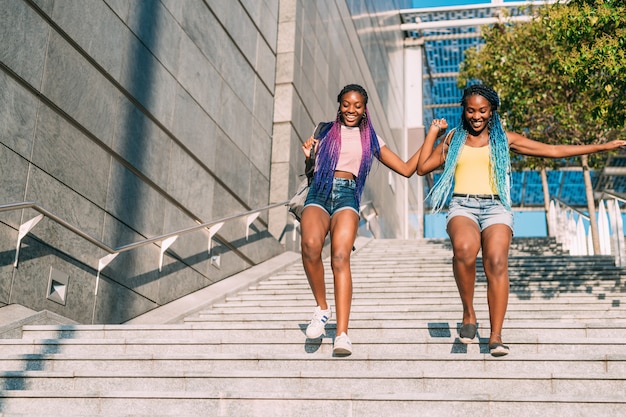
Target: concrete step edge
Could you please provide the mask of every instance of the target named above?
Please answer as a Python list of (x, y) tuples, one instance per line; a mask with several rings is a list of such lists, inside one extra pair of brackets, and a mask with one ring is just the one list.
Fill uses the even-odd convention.
[[(0, 340), (0, 347), (13, 345), (28, 346), (96, 345), (153, 345), (157, 346), (172, 345), (288, 345), (293, 344), (300, 345), (304, 342), (302, 338), (303, 334), (302, 330), (294, 329), (291, 337), (286, 337), (279, 339), (269, 339), (263, 340), (256, 336), (234, 338), (230, 340), (223, 337), (217, 339), (201, 337), (185, 338), (151, 338), (147, 337), (117, 338), (44, 339), (14, 339)], [(626, 345), (626, 337), (570, 337), (566, 338), (538, 336), (530, 340), (526, 338), (515, 338), (514, 332), (509, 331), (506, 339), (508, 344), (546, 345)], [(374, 344), (379, 345), (402, 344), (412, 344), (416, 345), (425, 344), (448, 344), (457, 337), (456, 332), (452, 331), (450, 336), (432, 336), (425, 338), (403, 336), (399, 337), (387, 336), (383, 338), (376, 334), (367, 337), (367, 333), (361, 334), (358, 340), (358, 344)], [(332, 337), (323, 337), (323, 340), (332, 340)], [(481, 342), (486, 338), (480, 338)], [(479, 328), (478, 333), (482, 333)]]
[(377, 393), (373, 392), (363, 393), (338, 392), (334, 391), (326, 393), (320, 392), (311, 393), (303, 392), (292, 392), (288, 393), (280, 392), (221, 392), (216, 395), (204, 392), (184, 391), (105, 391), (0, 391), (0, 398), (24, 398), (48, 400), (52, 399), (89, 398), (96, 400), (116, 398), (127, 399), (214, 399), (230, 400), (272, 399), (284, 401), (289, 399), (298, 400), (306, 400), (323, 403), (327, 402), (329, 397), (336, 401), (407, 401), (459, 403), (474, 402), (480, 402), (559, 403), (567, 403), (626, 404), (626, 397), (622, 395), (598, 395), (593, 393), (588, 396), (556, 394), (538, 394), (534, 396), (506, 394), (475, 394), (459, 393), (451, 397), (449, 393), (416, 393), (412, 392), (398, 393)]
[(597, 353), (581, 355), (577, 354), (557, 354), (553, 353), (541, 354), (520, 354), (510, 355), (503, 358), (495, 358), (486, 353), (469, 356), (455, 353), (444, 353), (416, 354), (410, 357), (403, 355), (395, 357), (391, 351), (384, 357), (372, 357), (368, 354), (357, 352), (347, 358), (339, 358), (324, 356), (319, 356), (306, 352), (292, 353), (215, 353), (193, 354), (138, 354), (134, 353), (128, 354), (121, 353), (109, 354), (86, 354), (82, 353), (70, 354), (61, 353), (45, 354), (47, 353), (9, 355), (0, 357), (0, 362), (19, 360), (34, 360), (105, 361), (126, 361), (130, 360), (151, 361), (189, 360), (208, 361), (230, 360), (255, 361), (271, 361), (276, 362), (283, 361), (320, 360), (329, 361), (346, 360), (352, 362), (386, 362), (390, 363), (396, 361), (417, 362), (462, 361), (495, 361), (504, 360), (512, 362), (539, 361), (570, 362), (574, 361), (589, 362), (626, 362), (626, 353), (615, 353), (611, 354)]
[(68, 371), (35, 371), (31, 370), (19, 371), (0, 371), (0, 378), (75, 378), (79, 379), (96, 378), (121, 378), (134, 379), (153, 378), (201, 378), (224, 379), (232, 378), (285, 379), (412, 379), (450, 380), (483, 379), (524, 380), (621, 381), (626, 381), (626, 375), (605, 373), (547, 372), (543, 371), (509, 374), (504, 374), (498, 370), (469, 370), (463, 373), (447, 371), (410, 371), (400, 368), (387, 371), (371, 371), (360, 369), (352, 371), (344, 371), (339, 374), (330, 375), (329, 372), (304, 370), (274, 369), (241, 371), (237, 370), (227, 371), (161, 371), (157, 369), (150, 371), (108, 371), (96, 369), (92, 370)]

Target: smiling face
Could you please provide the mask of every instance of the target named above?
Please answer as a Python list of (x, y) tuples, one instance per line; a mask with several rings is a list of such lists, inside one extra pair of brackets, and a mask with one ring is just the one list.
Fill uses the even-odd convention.
[(359, 125), (364, 115), (366, 104), (363, 96), (359, 92), (353, 91), (347, 91), (341, 98), (339, 110), (343, 124), (350, 127), (354, 127)]
[(463, 112), (464, 117), (468, 127), (476, 133), (482, 132), (487, 126), (492, 114), (492, 108), (490, 102), (484, 97), (478, 94), (474, 94), (467, 98)]

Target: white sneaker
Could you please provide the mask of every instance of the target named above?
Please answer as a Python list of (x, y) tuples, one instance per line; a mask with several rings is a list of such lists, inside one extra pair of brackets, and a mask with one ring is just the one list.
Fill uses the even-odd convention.
[(347, 356), (352, 354), (352, 345), (350, 340), (344, 331), (340, 335), (335, 338), (334, 345), (333, 354), (337, 356)]
[(325, 326), (328, 321), (331, 317), (331, 311), (330, 307), (326, 310), (321, 310), (320, 306), (316, 306), (313, 316), (306, 330), (306, 334), (307, 338), (314, 339), (318, 338), (325, 333)]

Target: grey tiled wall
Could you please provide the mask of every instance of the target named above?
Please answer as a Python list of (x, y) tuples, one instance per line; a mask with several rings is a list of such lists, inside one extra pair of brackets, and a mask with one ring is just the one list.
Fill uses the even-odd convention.
[[(0, 204), (33, 201), (109, 247), (116, 248), (166, 233), (287, 200), (297, 185), (303, 162), (300, 146), (318, 121), (334, 118), (337, 94), (343, 85), (353, 82), (362, 83), (370, 93), (370, 109), (378, 132), (395, 152), (403, 155), (402, 35), (388, 28), (399, 23), (394, 1), (296, 0), (0, 0)], [(19, 303), (37, 310), (46, 309), (84, 323), (119, 323), (241, 271), (298, 245), (291, 237), (293, 223), (284, 206), (261, 214), (246, 234), (245, 219), (228, 222), (219, 231), (213, 246), (220, 255), (220, 268), (210, 262), (206, 230), (180, 236), (165, 255), (162, 270), (158, 268), (160, 246), (155, 244), (119, 254), (102, 272), (97, 297), (94, 293), (98, 260), (108, 253), (48, 219), (39, 222), (22, 242), (18, 268), (13, 268), (19, 226), (38, 214), (33, 209), (0, 212), (0, 304)], [(398, 237), (403, 224), (402, 201), (407, 182), (399, 180), (395, 192), (389, 185), (386, 167), (374, 167), (363, 199), (373, 200), (382, 214), (376, 229), (382, 237)], [(69, 276), (65, 306), (46, 299), (47, 284), (51, 269)]]
[[(189, 0), (151, 1), (1, 0), (0, 61), (1, 204), (33, 201), (111, 248), (268, 205), (278, 0), (238, 2)], [(3, 260), (0, 270), (0, 304), (19, 303), (38, 310), (47, 309), (82, 322), (121, 322), (278, 254), (285, 249), (267, 230), (267, 213), (263, 213), (251, 226), (247, 240), (244, 219), (228, 223), (218, 233), (215, 245), (221, 254), (219, 269), (209, 261), (207, 231), (180, 236), (166, 256), (162, 270), (158, 270), (159, 246), (153, 245), (122, 253), (102, 271), (97, 298), (94, 294), (97, 261), (108, 253), (48, 219), (41, 220), (22, 243), (18, 268), (12, 268), (18, 226), (38, 214), (34, 210), (0, 212)], [(56, 304), (45, 297), (51, 267), (70, 276), (66, 305)]]

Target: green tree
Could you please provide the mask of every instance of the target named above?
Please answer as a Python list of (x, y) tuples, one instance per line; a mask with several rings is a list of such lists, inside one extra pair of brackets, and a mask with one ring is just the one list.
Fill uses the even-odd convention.
[[(502, 100), (501, 112), (508, 129), (520, 132), (533, 139), (552, 144), (563, 143), (575, 144), (600, 143), (625, 135), (626, 101), (626, 8), (623, 1), (599, 0), (573, 0), (569, 3), (548, 5), (528, 10), (535, 17), (528, 22), (498, 24), (483, 28), (484, 45), (467, 51), (460, 71), (459, 84), (461, 88), (476, 79), (489, 85), (497, 90)], [(579, 157), (583, 168), (594, 251), (599, 254), (599, 242), (595, 214), (595, 205), (591, 180), (588, 169), (603, 163), (606, 154)], [(514, 167), (540, 169), (542, 173), (546, 209), (549, 201), (545, 168), (568, 164), (572, 162), (512, 156)]]

